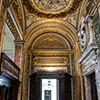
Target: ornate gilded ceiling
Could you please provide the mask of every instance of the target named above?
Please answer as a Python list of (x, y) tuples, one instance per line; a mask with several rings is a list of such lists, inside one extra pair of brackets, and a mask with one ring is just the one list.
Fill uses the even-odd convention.
[[(36, 48), (41, 48), (42, 45), (43, 48), (46, 47), (47, 49), (47, 45), (49, 48), (52, 48), (52, 46), (55, 47), (55, 45), (58, 49), (58, 45), (61, 48), (69, 48), (71, 47), (69, 46), (74, 47), (76, 42), (77, 42), (77, 38), (78, 39), (76, 34), (77, 32), (76, 28), (69, 23), (61, 20), (53, 19), (47, 19), (43, 20), (39, 20), (35, 22), (27, 28), (25, 38), (27, 44), (26, 45), (25, 44), (26, 48), (31, 48), (33, 43), (34, 46), (32, 47), (36, 46)], [(71, 44), (70, 45), (70, 46), (67, 45)], [(45, 44), (48, 43), (50, 44)], [(45, 45), (44, 47), (43, 44)], [(59, 42), (59, 45), (58, 44)]]
[(60, 48), (65, 49), (70, 49), (70, 44), (61, 36), (56, 33), (52, 33), (54, 32), (50, 33), (46, 33), (40, 36), (35, 40), (33, 46), (32, 44), (32, 49), (62, 49)]
[(81, 2), (82, 1), (84, 0), (22, 0), (24, 5), (25, 5), (25, 6), (29, 13), (33, 13), (38, 16), (41, 17), (45, 17), (49, 18), (56, 17), (65, 17), (67, 13), (68, 14), (71, 13), (71, 14), (75, 12), (79, 6)]
[[(16, 0), (11, 4), (9, 15), (7, 12), (7, 23), (11, 29), (12, 32), (16, 38), (14, 39), (18, 40), (19, 38), (18, 33), (21, 28), (22, 30), (23, 41), (24, 40), (25, 40), (24, 47), (31, 55), (32, 53), (32, 63), (34, 67), (32, 67), (32, 70), (35, 71), (44, 71), (47, 69), (53, 68), (54, 69), (58, 71), (62, 70), (68, 72), (70, 72), (70, 70), (72, 67), (71, 63), (72, 61), (74, 52), (78, 53), (76, 54), (80, 53), (75, 50), (79, 48), (79, 47), (77, 43), (78, 42), (78, 38), (77, 34), (78, 32), (77, 28), (78, 24), (77, 22), (79, 21), (80, 23), (80, 19), (83, 14), (86, 13), (86, 5), (87, 3), (81, 3), (83, 0)], [(83, 1), (85, 2), (89, 0), (85, 0)], [(19, 28), (19, 29), (17, 32), (16, 29)], [(28, 14), (28, 19), (27, 17)], [(17, 28), (15, 27), (18, 26)], [(13, 18), (12, 16), (13, 14)], [(32, 21), (31, 19), (32, 17)]]
[(48, 14), (56, 14), (64, 11), (69, 9), (71, 6), (73, 0), (72, 1), (70, 0), (29, 0), (33, 3), (31, 3), (32, 7), (33, 7), (40, 12)]

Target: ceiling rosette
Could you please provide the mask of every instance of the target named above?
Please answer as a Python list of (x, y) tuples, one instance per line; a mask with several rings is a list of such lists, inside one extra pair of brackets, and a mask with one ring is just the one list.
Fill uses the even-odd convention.
[(82, 0), (23, 0), (23, 4), (24, 4), (29, 13), (31, 13), (35, 14), (40, 17), (51, 17), (49, 18), (56, 17), (65, 17), (66, 15), (66, 14), (70, 13), (74, 13), (78, 7)]

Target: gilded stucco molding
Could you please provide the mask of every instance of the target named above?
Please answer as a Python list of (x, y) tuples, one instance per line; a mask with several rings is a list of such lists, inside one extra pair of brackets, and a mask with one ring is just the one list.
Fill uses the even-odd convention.
[(47, 33), (41, 34), (41, 35), (37, 37), (32, 45), (32, 50), (33, 48), (35, 49), (39, 48), (37, 49), (46, 48), (44, 49), (48, 48), (52, 48), (50, 49), (54, 48), (52, 49), (56, 48), (55, 49), (57, 48), (61, 48), (70, 49), (71, 47), (69, 42), (68, 44), (68, 41), (62, 36), (57, 33), (52, 33), (54, 32), (50, 33), (49, 32)]
[(74, 54), (74, 51), (72, 50), (65, 49), (61, 49), (57, 50), (59, 49), (52, 49), (54, 50), (50, 49), (52, 50), (48, 49), (44, 50), (46, 49), (34, 49), (29, 51), (35, 56), (40, 57), (38, 56), (45, 57), (66, 57), (66, 55)]
[(24, 30), (25, 28), (25, 14), (24, 9), (22, 3), (22, 1), (20, 0), (17, 0), (13, 1), (13, 2), (11, 6), (14, 12), (19, 24), (20, 24), (21, 29)]
[(30, 0), (32, 7), (35, 8), (36, 11), (39, 12), (46, 14), (44, 13), (49, 14), (58, 14), (62, 12), (66, 11), (66, 12), (72, 7), (74, 0)]
[(22, 24), (21, 26), (22, 20), (22, 7), (19, 5), (21, 5), (19, 1), (20, 0), (10, 0), (12, 1), (8, 0), (4, 0), (3, 3), (4, 1), (4, 5), (7, 11), (10, 7), (11, 12), (15, 15), (13, 16), (16, 17), (16, 21), (19, 25), (21, 29), (22, 28)]
[[(57, 30), (59, 28), (59, 31), (61, 28), (62, 30), (66, 30), (67, 33), (69, 31), (70, 34), (72, 34), (72, 36), (74, 36), (74, 38), (76, 38), (76, 42), (78, 39), (76, 34), (77, 34), (77, 29), (73, 25), (65, 21), (62, 20), (58, 20), (58, 19), (55, 20), (55, 19), (46, 19), (46, 20), (39, 20), (32, 24), (27, 28), (27, 30), (26, 30), (26, 35), (25, 38), (29, 37), (33, 32), (40, 29), (43, 29), (44, 28), (44, 30), (48, 27), (50, 28), (55, 27), (55, 29), (52, 31), (57, 32), (58, 30)], [(51, 29), (50, 30), (51, 31)], [(44, 32), (46, 32), (44, 31)], [(56, 28), (57, 28), (57, 29)], [(63, 34), (63, 33), (62, 34)]]
[[(53, 27), (49, 28), (51, 27), (47, 27), (44, 29), (45, 28), (41, 29), (43, 28), (37, 30), (36, 32), (31, 32), (33, 33), (35, 34), (33, 34), (28, 37), (27, 36), (26, 44), (27, 42), (26, 46), (29, 47), (32, 43), (33, 45), (33, 43), (37, 37), (41, 35), (49, 32), (52, 33), (52, 32), (60, 35), (66, 39), (68, 42), (69, 40), (69, 42), (74, 48), (75, 44), (76, 41), (74, 36), (73, 38), (69, 33), (69, 32), (66, 31), (58, 28), (56, 27)], [(56, 28), (56, 30), (54, 29)]]
[[(51, 68), (49, 67), (37, 67), (33, 70), (31, 70), (32, 73), (35, 72), (50, 72), (50, 71), (48, 71), (48, 68)], [(61, 68), (57, 67), (52, 68), (55, 70), (51, 71), (51, 73), (52, 72), (62, 72), (60, 71), (65, 72), (67, 71), (67, 68), (65, 67), (59, 67)]]
[(62, 21), (63, 20), (58, 20), (50, 19), (52, 20), (48, 19), (50, 20), (42, 20), (41, 22), (41, 20), (35, 23), (34, 23), (29, 27), (28, 28), (26, 31), (26, 36), (25, 37), (26, 41), (26, 45), (25, 45), (27, 49), (28, 46), (29, 48), (32, 43), (33, 45), (33, 43), (36, 39), (38, 37), (44, 34), (47, 34), (51, 32), (51, 33), (55, 33), (60, 35), (66, 39), (71, 45), (73, 45), (74, 48), (76, 41), (77, 43), (78, 38), (77, 35), (77, 31), (74, 26), (73, 27), (70, 23)]
[[(33, 56), (32, 63), (33, 67), (32, 65), (31, 70), (32, 72), (39, 71), (51, 71), (48, 69), (52, 68), (51, 69), (53, 68), (52, 72), (53, 71), (62, 71), (60, 70), (67, 72), (71, 74), (71, 66), (72, 66), (70, 62), (71, 62), (73, 53), (71, 49), (68, 54), (68, 50), (64, 50), (66, 51), (62, 50), (63, 51), (58, 50), (53, 51), (51, 50), (52, 51), (48, 50), (50, 51), (46, 50), (41, 50), (39, 51), (37, 49), (36, 53), (36, 54), (35, 56), (34, 53), (34, 49), (32, 54)], [(40, 53), (39, 54), (41, 55), (37, 55), (38, 54), (37, 51)], [(54, 52), (53, 54), (52, 56), (52, 52)], [(47, 56), (44, 56), (45, 55)], [(61, 55), (63, 56), (60, 56)]]
[(20, 3), (18, 1), (14, 1), (11, 6), (12, 6), (12, 10), (13, 9), (16, 16), (21, 27), (22, 27), (21, 24), (22, 20), (21, 22), (21, 12)]
[[(77, 20), (79, 8), (72, 14), (68, 14), (64, 17), (63, 18), (61, 17), (57, 18), (55, 17), (52, 19), (57, 19), (69, 22), (70, 23), (74, 26), (76, 27), (77, 23)], [(33, 22), (35, 22), (39, 20), (46, 20), (51, 18), (47, 18), (41, 17), (41, 18), (37, 16), (33, 13), (28, 13), (27, 9), (25, 8), (26, 19), (27, 25), (26, 23), (26, 27), (30, 26)]]
[(10, 15), (7, 11), (7, 18), (6, 22), (9, 28), (14, 36), (14, 37), (16, 40), (20, 40), (20, 38), (14, 24), (11, 17), (10, 16)]
[(31, 30), (36, 27), (40, 26), (42, 24), (49, 23), (53, 23), (56, 24), (54, 23), (60, 24), (70, 29), (71, 29), (76, 32), (77, 29), (76, 28), (74, 25), (67, 21), (66, 21), (59, 19), (41, 19), (37, 20), (29, 25), (26, 29), (27, 33), (30, 29)]
[[(48, 4), (48, 10), (45, 11), (44, 9), (45, 9), (43, 5), (44, 5), (44, 1), (45, 0), (41, 0), (42, 3), (43, 1), (42, 5), (42, 9), (41, 6), (39, 6), (40, 4), (39, 2), (38, 4), (33, 2), (37, 2), (34, 0), (22, 0), (23, 4), (23, 6), (24, 4), (28, 12), (29, 13), (33, 13), (37, 16), (47, 18), (57, 18), (62, 17), (63, 18), (64, 17), (68, 14), (73, 14), (77, 9), (83, 0), (74, 0), (66, 1), (68, 0), (63, 1), (65, 0), (58, 1), (60, 0), (54, 1), (56, 0), (49, 0), (45, 1), (46, 4), (47, 2), (46, 7)], [(53, 4), (58, 5), (55, 9), (54, 11), (51, 12), (49, 9), (51, 8), (49, 6), (52, 4), (50, 3), (54, 3), (51, 5), (55, 5)], [(60, 4), (61, 6), (63, 2), (67, 1), (65, 2), (67, 2), (66, 6), (62, 7), (60, 10), (59, 5)], [(56, 10), (58, 7), (59, 11), (57, 10)], [(52, 11), (52, 8), (51, 9)]]
[[(7, 18), (6, 18), (6, 22), (9, 27), (16, 40), (23, 40), (23, 36), (22, 35), (23, 35), (23, 32), (20, 24), (20, 21), (21, 19), (20, 18), (22, 17), (20, 16), (19, 12), (17, 11), (19, 9), (19, 6), (18, 6), (19, 4), (17, 4), (18, 2), (17, 1), (13, 1), (8, 8), (5, 9), (7, 10)], [(19, 16), (16, 15), (18, 13)], [(17, 3), (15, 4), (15, 2), (17, 2)], [(13, 5), (16, 5), (13, 7)], [(17, 6), (17, 7), (16, 7)], [(15, 8), (14, 7), (15, 7)], [(16, 10), (15, 9), (16, 9)], [(20, 17), (19, 16), (20, 16)], [(20, 19), (20, 20), (19, 19)]]

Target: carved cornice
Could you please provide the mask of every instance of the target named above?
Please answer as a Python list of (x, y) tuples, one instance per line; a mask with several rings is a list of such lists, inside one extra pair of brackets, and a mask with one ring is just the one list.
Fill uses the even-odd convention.
[[(50, 67), (35, 67), (33, 71), (33, 69), (31, 70), (32, 74), (34, 72), (50, 72), (48, 69)], [(62, 72), (60, 71), (64, 72), (67, 72), (67, 68), (65, 67), (53, 67), (53, 70), (51, 72)], [(70, 74), (71, 74), (71, 73), (70, 72)]]
[(14, 11), (13, 10), (12, 6), (10, 6), (7, 10), (7, 14), (6, 23), (8, 24), (9, 28), (14, 36), (16, 40), (23, 40), (23, 36), (21, 35), (23, 35), (22, 28), (21, 28), (18, 20), (16, 16)]
[(18, 0), (3, 0), (4, 4), (4, 5), (6, 9), (11, 8), (13, 9), (16, 16), (21, 27), (21, 11), (20, 4)]
[(98, 49), (97, 44), (92, 44), (87, 47), (89, 48), (86, 48), (86, 49), (83, 53), (80, 59), (79, 58), (79, 62), (83, 62), (87, 57), (90, 53), (90, 52), (94, 50), (95, 51)]
[(14, 36), (15, 39), (20, 40), (20, 38), (18, 34), (17, 30), (15, 26), (9, 13), (7, 11), (7, 18), (6, 22), (9, 28)]
[(51, 49), (52, 50), (48, 49), (35, 49), (31, 51), (30, 52), (35, 56), (48, 57), (62, 57), (66, 56), (64, 57), (71, 55), (75, 54), (74, 53), (74, 51), (73, 50), (69, 50), (65, 49), (66, 50), (62, 49), (63, 50)]
[(20, 25), (20, 27), (22, 27), (21, 23), (22, 25), (21, 21), (22, 23), (22, 15), (20, 5), (20, 4), (17, 0), (12, 3), (12, 7), (14, 11), (15, 15), (17, 18)]
[(73, 14), (77, 9), (83, 0), (70, 0), (70, 2), (67, 6), (66, 4), (67, 7), (66, 7), (62, 10), (54, 12), (52, 11), (53, 12), (47, 11), (45, 11), (41, 10), (43, 11), (39, 10), (35, 5), (34, 7), (34, 0), (22, 0), (22, 1), (29, 13), (32, 13), (39, 17), (49, 18), (53, 18), (58, 17), (56, 18), (63, 17), (64, 17), (68, 14)]
[(34, 67), (39, 67), (37, 68), (42, 67), (67, 67), (69, 65), (34, 65)]

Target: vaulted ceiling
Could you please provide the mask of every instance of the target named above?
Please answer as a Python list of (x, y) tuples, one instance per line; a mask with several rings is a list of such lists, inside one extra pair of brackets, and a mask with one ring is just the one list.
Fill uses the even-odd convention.
[[(66, 58), (70, 59), (69, 63), (71, 60), (71, 58), (67, 58), (73, 55), (73, 50), (74, 52), (76, 48), (79, 48), (78, 42), (79, 44), (78, 33), (82, 16), (85, 16), (90, 9), (89, 10), (90, 5), (92, 8), (94, 5), (94, 1), (92, 0), (10, 0), (12, 1), (5, 0), (5, 2), (4, 3), (7, 10), (7, 17), (6, 22), (13, 35), (17, 41), (24, 41), (24, 48), (25, 48), (34, 55), (33, 60), (34, 66), (39, 66), (39, 69), (36, 67), (36, 71), (44, 67), (52, 66), (50, 65), (52, 65), (56, 67), (60, 67), (57, 69), (61, 70), (62, 69), (66, 70), (66, 66), (68, 65), (72, 66), (69, 64), (65, 65), (67, 61), (65, 61)], [(50, 64), (54, 61), (57, 61), (55, 66), (55, 64)], [(60, 60), (62, 62), (59, 64)], [(50, 63), (48, 61), (50, 60)]]
[[(41, 35), (46, 34), (48, 33), (48, 36), (50, 36), (49, 33), (54, 33), (60, 35), (64, 38), (65, 38), (67, 42), (72, 42), (69, 44), (73, 45), (77, 40), (77, 31), (79, 10), (83, 0), (21, 0), (17, 0), (16, 2), (15, 0), (11, 6), (13, 10), (17, 20), (20, 25), (18, 26), (21, 26), (21, 30), (23, 31), (22, 35), (24, 40), (27, 42), (30, 42), (26, 45), (31, 44), (32, 44), (33, 40), (34, 42), (36, 38)], [(52, 38), (53, 36), (53, 34), (52, 34)], [(52, 39), (51, 37), (49, 38)]]
[[(13, 1), (9, 2), (6, 0), (5, 0), (6, 4), (5, 2), (6, 7), (8, 10), (7, 15), (7, 19), (6, 21), (8, 25), (12, 31), (12, 32), (15, 36), (16, 41), (17, 40), (21, 39), (26, 41), (27, 39), (25, 38), (32, 36), (33, 32), (35, 33), (37, 28), (39, 28), (38, 33), (39, 36), (39, 30), (43, 28), (44, 29), (42, 33), (41, 31), (40, 34), (49, 33), (54, 32), (52, 33), (57, 33), (63, 35), (63, 32), (60, 32), (61, 30), (66, 31), (66, 35), (67, 34), (71, 35), (69, 36), (70, 37), (76, 38), (76, 42), (77, 40), (77, 36), (74, 36), (78, 33), (78, 22), (81, 15), (86, 13), (86, 9), (84, 6), (86, 6), (86, 2), (89, 0), (85, 1), (87, 0), (15, 0), (17, 1), (11, 0)], [(69, 34), (74, 34), (74, 35), (73, 37), (72, 35)], [(19, 35), (19, 36), (16, 34), (17, 32)], [(80, 11), (85, 10), (82, 12)], [(54, 27), (55, 29), (52, 28)], [(10, 6), (9, 4), (10, 2)], [(83, 9), (84, 7), (85, 9)], [(65, 37), (64, 35), (63, 37)]]

